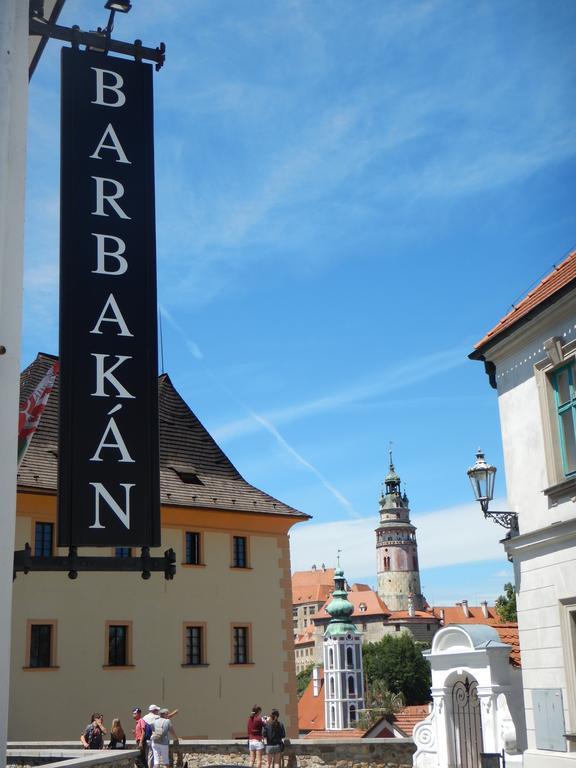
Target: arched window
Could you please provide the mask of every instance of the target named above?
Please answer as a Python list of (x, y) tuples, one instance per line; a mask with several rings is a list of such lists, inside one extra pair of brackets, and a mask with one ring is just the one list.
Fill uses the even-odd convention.
[(335, 683), (334, 678), (332, 675), (330, 678), (330, 698), (335, 698)]
[(352, 704), (349, 709), (349, 715), (350, 723), (355, 722), (356, 722), (357, 718), (357, 714), (356, 706)]
[(352, 648), (348, 646), (346, 650), (346, 664), (348, 668), (354, 668), (353, 650)]
[(330, 708), (330, 717), (331, 727), (334, 729), (336, 726), (336, 712), (335, 707), (333, 704)]
[(355, 695), (355, 681), (354, 676), (350, 675), (349, 677), (348, 675), (348, 693), (351, 697)]
[(329, 668), (333, 668), (334, 666), (334, 652), (332, 648), (329, 649), (328, 658), (328, 664)]

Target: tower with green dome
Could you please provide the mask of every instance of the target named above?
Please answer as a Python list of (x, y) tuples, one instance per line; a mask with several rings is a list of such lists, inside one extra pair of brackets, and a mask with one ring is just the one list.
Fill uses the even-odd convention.
[(390, 466), (384, 482), (385, 486), (380, 499), (380, 518), (376, 533), (377, 567), (377, 593), (391, 611), (405, 611), (412, 612), (423, 608), (426, 601), (421, 591), (416, 534), (416, 528), (411, 524), (408, 497), (401, 490), (401, 480), (395, 469), (390, 450)]
[(333, 595), (325, 610), (332, 617), (325, 630), (323, 644), (324, 674), (325, 721), (327, 730), (339, 730), (356, 727), (358, 713), (364, 706), (361, 635), (351, 619), (354, 608), (350, 602), (345, 587), (344, 574), (339, 563), (335, 572)]

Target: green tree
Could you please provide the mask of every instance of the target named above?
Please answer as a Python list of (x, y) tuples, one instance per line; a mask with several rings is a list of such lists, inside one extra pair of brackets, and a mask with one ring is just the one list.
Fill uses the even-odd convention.
[(312, 676), (312, 671), (315, 664), (310, 664), (296, 675), (297, 687), (297, 695), (300, 700), (310, 681)]
[(409, 633), (403, 631), (399, 636), (387, 635), (377, 642), (368, 644), (363, 646), (363, 663), (368, 689), (376, 689), (385, 690), (395, 694), (402, 694), (407, 704), (419, 704), (426, 703), (430, 698), (431, 675), (428, 661), (424, 658), (420, 649)]
[(517, 622), (517, 614), (516, 595), (514, 587), (512, 583), (506, 583), (504, 586), (504, 595), (500, 595), (496, 600), (495, 607), (499, 617), (502, 622)]

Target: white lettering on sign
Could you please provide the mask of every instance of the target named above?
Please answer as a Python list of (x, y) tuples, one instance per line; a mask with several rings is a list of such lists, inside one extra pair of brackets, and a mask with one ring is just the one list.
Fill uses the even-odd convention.
[[(126, 97), (121, 89), (124, 83), (123, 77), (114, 71), (92, 67), (90, 68), (96, 72), (96, 99), (90, 103), (102, 106), (115, 107), (122, 107), (126, 102)], [(110, 91), (114, 101), (106, 101), (104, 91)], [(105, 75), (111, 76), (114, 84), (104, 83)]]
[[(95, 461), (100, 462), (104, 460), (99, 455), (104, 448), (116, 449), (120, 452), (121, 458), (117, 461), (127, 463), (135, 463), (131, 457), (117, 425), (113, 417), (111, 417), (108, 422), (97, 449), (90, 461)], [(110, 433), (116, 442), (107, 443), (106, 440)]]
[[(112, 124), (108, 124), (96, 149), (90, 157), (92, 159), (102, 160), (99, 153), (103, 150), (108, 150), (115, 151), (119, 158), (115, 162), (131, 164), (126, 155), (114, 129)], [(110, 139), (111, 143), (105, 143), (108, 138)]]
[[(97, 268), (91, 272), (94, 274), (113, 275), (120, 275), (125, 273), (128, 268), (128, 261), (121, 255), (125, 253), (126, 247), (124, 240), (113, 235), (95, 233), (91, 233), (97, 240)], [(106, 257), (115, 258), (118, 264), (115, 270), (106, 269)], [(117, 250), (107, 250), (107, 245), (106, 240), (112, 240), (117, 246)]]
[[(104, 212), (104, 203), (107, 202), (121, 219), (132, 219), (125, 212), (117, 202), (117, 200), (123, 197), (125, 191), (122, 183), (116, 180), (102, 177), (92, 176), (96, 183), (96, 210), (92, 211), (92, 215), (107, 216), (111, 214)], [(107, 183), (114, 186), (114, 191), (110, 194), (104, 194), (104, 184)]]
[(133, 359), (129, 356), (116, 355), (117, 362), (106, 369), (105, 364), (106, 359), (112, 355), (91, 353), (96, 359), (96, 391), (92, 393), (92, 396), (99, 397), (110, 397), (105, 390), (105, 381), (107, 381), (116, 388), (117, 393), (116, 397), (134, 399), (134, 395), (130, 394), (112, 373), (127, 360)]
[(101, 497), (128, 530), (130, 527), (130, 492), (134, 484), (124, 483), (119, 483), (124, 490), (124, 510), (115, 500), (102, 483), (98, 483), (90, 482), (89, 484), (94, 488), (95, 492), (94, 521), (90, 528), (102, 529), (106, 527), (100, 522), (100, 500)]
[[(119, 336), (134, 336), (130, 332), (120, 310), (113, 294), (110, 294), (95, 326), (90, 332), (92, 334), (101, 334), (100, 325), (105, 322), (115, 323), (119, 326), (120, 330)], [(113, 316), (108, 318), (106, 314), (110, 310)]]

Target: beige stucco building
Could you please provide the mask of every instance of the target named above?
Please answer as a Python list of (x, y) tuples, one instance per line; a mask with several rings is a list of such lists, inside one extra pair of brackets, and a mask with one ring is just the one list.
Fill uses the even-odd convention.
[[(174, 723), (181, 738), (227, 738), (244, 736), (247, 716), (255, 702), (267, 710), (277, 706), (289, 735), (297, 735), (297, 706), (294, 671), (289, 529), (307, 516), (247, 484), (174, 389), (167, 374), (159, 379), (161, 474), (162, 547), (150, 553), (159, 556), (170, 546), (177, 552), (177, 576), (169, 582), (158, 572), (145, 582), (139, 573), (79, 573), (77, 580), (70, 580), (65, 572), (35, 572), (18, 576), (14, 585), (9, 740), (57, 740), (78, 738), (92, 711), (103, 711), (106, 724), (118, 716), (129, 729), (132, 708), (153, 703), (180, 709)], [(30, 542), (34, 557), (67, 552), (56, 548), (57, 416), (57, 387), (19, 469), (16, 550)], [(26, 398), (52, 363), (51, 356), (41, 354), (22, 376), (22, 398)], [(124, 551), (85, 549), (82, 554), (121, 556)]]

